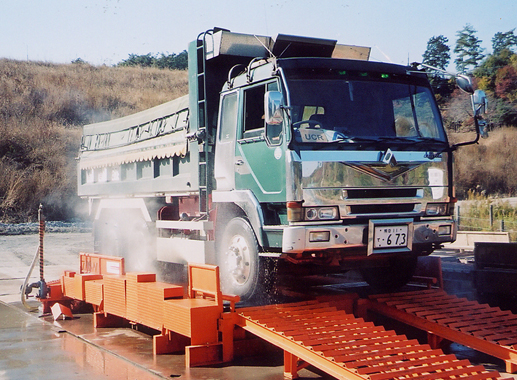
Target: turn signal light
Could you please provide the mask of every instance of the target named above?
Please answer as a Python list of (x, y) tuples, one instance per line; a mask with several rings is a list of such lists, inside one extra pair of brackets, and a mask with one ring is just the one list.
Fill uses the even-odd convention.
[(302, 202), (298, 202), (290, 201), (291, 202), (287, 202), (287, 218), (289, 222), (296, 222), (303, 221), (303, 217), (304, 217), (303, 213)]
[(311, 231), (309, 234), (309, 241), (312, 242), (326, 242), (330, 241), (330, 231)]

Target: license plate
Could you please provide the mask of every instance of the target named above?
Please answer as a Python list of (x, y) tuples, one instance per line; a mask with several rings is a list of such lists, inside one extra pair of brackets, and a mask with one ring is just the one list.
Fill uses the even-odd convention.
[(399, 226), (376, 226), (374, 229), (374, 248), (386, 248), (403, 247), (407, 247), (408, 243), (408, 225), (401, 225)]

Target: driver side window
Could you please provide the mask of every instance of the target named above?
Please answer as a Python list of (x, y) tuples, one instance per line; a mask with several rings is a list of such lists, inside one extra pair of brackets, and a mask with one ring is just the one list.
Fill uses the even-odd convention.
[[(261, 84), (244, 90), (244, 125), (242, 133), (242, 139), (259, 137), (261, 136), (266, 138), (268, 145), (280, 145), (282, 141), (282, 124), (274, 125), (268, 125), (265, 130), (265, 106), (264, 102), (266, 91), (278, 91), (278, 84), (275, 80), (270, 82)], [(264, 136), (264, 131), (268, 135)]]
[(260, 85), (251, 88), (244, 91), (244, 129), (243, 138), (250, 137), (260, 136), (264, 127), (264, 105), (265, 85)]

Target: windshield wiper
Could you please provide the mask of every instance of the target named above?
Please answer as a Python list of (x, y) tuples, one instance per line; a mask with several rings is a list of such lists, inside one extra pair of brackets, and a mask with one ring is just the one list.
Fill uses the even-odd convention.
[(364, 143), (370, 145), (390, 143), (402, 143), (413, 146), (427, 144), (434, 145), (438, 144), (442, 145), (446, 145), (445, 141), (433, 138), (411, 137), (405, 137), (392, 136), (388, 137), (378, 137), (374, 138), (356, 137), (350, 137), (345, 140), (339, 140), (335, 142), (358, 143)]
[(449, 145), (444, 141), (439, 139), (433, 138), (423, 138), (421, 137), (417, 139), (412, 141), (411, 144), (413, 146), (430, 145), (435, 146), (439, 144), (440, 145), (447, 147)]
[(378, 141), (378, 139), (369, 138), (357, 137), (351, 137), (343, 135), (342, 137), (340, 136), (339, 138), (332, 141), (329, 141), (329, 143), (362, 143), (364, 142), (369, 143), (373, 143)]

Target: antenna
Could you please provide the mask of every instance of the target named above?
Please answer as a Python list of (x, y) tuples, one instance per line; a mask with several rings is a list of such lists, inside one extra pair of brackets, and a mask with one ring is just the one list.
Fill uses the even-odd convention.
[(383, 56), (384, 54), (384, 56), (390, 63), (394, 63), (391, 58), (382, 51), (379, 47), (380, 46), (375, 45), (374, 47), (378, 49)]
[(270, 49), (259, 39), (257, 35), (254, 35), (254, 36), (265, 49), (269, 52), (270, 56), (270, 57), (274, 57), (274, 55)]
[(279, 57), (283, 57), (281, 56), (288, 50), (292, 43), (289, 43), (285, 49), (283, 50), (279, 56)]

